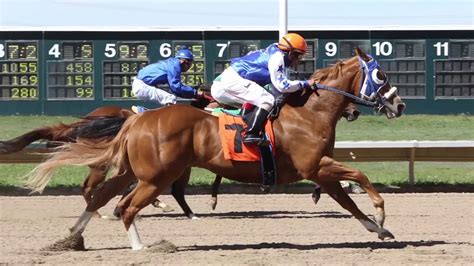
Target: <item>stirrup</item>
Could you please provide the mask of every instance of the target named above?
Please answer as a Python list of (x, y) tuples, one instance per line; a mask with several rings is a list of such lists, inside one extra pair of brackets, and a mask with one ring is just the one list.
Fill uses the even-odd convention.
[(244, 135), (242, 142), (248, 144), (257, 144), (261, 142), (262, 140), (263, 139), (259, 136), (251, 135)]
[(246, 138), (245, 135), (242, 141), (242, 142), (246, 144), (254, 144), (258, 146), (268, 146), (270, 145), (270, 141), (261, 137), (254, 137), (254, 136)]

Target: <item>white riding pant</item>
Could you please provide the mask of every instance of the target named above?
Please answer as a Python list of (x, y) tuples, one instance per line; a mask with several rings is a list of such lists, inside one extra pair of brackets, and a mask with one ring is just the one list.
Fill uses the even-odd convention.
[(275, 100), (274, 96), (257, 83), (243, 78), (231, 67), (227, 67), (217, 80), (214, 81), (211, 87), (211, 94), (218, 102), (240, 108), (245, 101), (252, 104), (267, 111), (271, 110), (274, 104)]
[(162, 105), (175, 104), (177, 97), (173, 94), (167, 92), (161, 89), (145, 84), (142, 80), (135, 78), (132, 84), (132, 91), (136, 96), (138, 98), (145, 101), (153, 101), (158, 103)]

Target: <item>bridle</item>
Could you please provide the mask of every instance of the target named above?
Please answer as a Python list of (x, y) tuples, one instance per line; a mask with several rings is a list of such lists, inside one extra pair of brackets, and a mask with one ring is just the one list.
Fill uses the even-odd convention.
[(366, 55), (372, 59), (368, 62), (366, 62), (359, 57), (360, 67), (364, 74), (360, 87), (360, 97), (349, 93), (340, 89), (320, 84), (315, 83), (313, 86), (313, 90), (316, 91), (319, 89), (331, 91), (344, 96), (350, 98), (352, 103), (373, 108), (376, 112), (380, 112), (385, 108), (388, 101), (397, 90), (397, 88), (393, 87), (387, 92), (383, 94), (379, 92), (388, 82), (388, 78), (384, 81), (377, 78), (377, 73), (380, 68), (377, 61), (369, 55)]

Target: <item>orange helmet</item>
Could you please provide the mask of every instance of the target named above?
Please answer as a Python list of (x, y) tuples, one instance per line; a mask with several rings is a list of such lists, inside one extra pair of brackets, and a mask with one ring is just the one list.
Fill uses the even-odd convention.
[(279, 48), (284, 51), (294, 51), (305, 54), (307, 49), (307, 44), (305, 40), (301, 35), (294, 33), (288, 33), (279, 40), (278, 45)]

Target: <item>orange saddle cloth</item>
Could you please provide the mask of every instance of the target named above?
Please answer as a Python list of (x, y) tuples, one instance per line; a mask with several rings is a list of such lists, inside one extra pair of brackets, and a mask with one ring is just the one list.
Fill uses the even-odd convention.
[[(233, 116), (222, 113), (219, 116), (219, 133), (223, 149), (225, 159), (237, 161), (260, 161), (260, 152), (258, 146), (253, 144), (249, 145), (242, 143), (242, 134), (244, 130), (244, 123), (241, 116)], [(272, 152), (275, 156), (274, 146), (274, 135), (271, 122), (267, 120), (265, 127), (265, 133), (272, 146)]]

